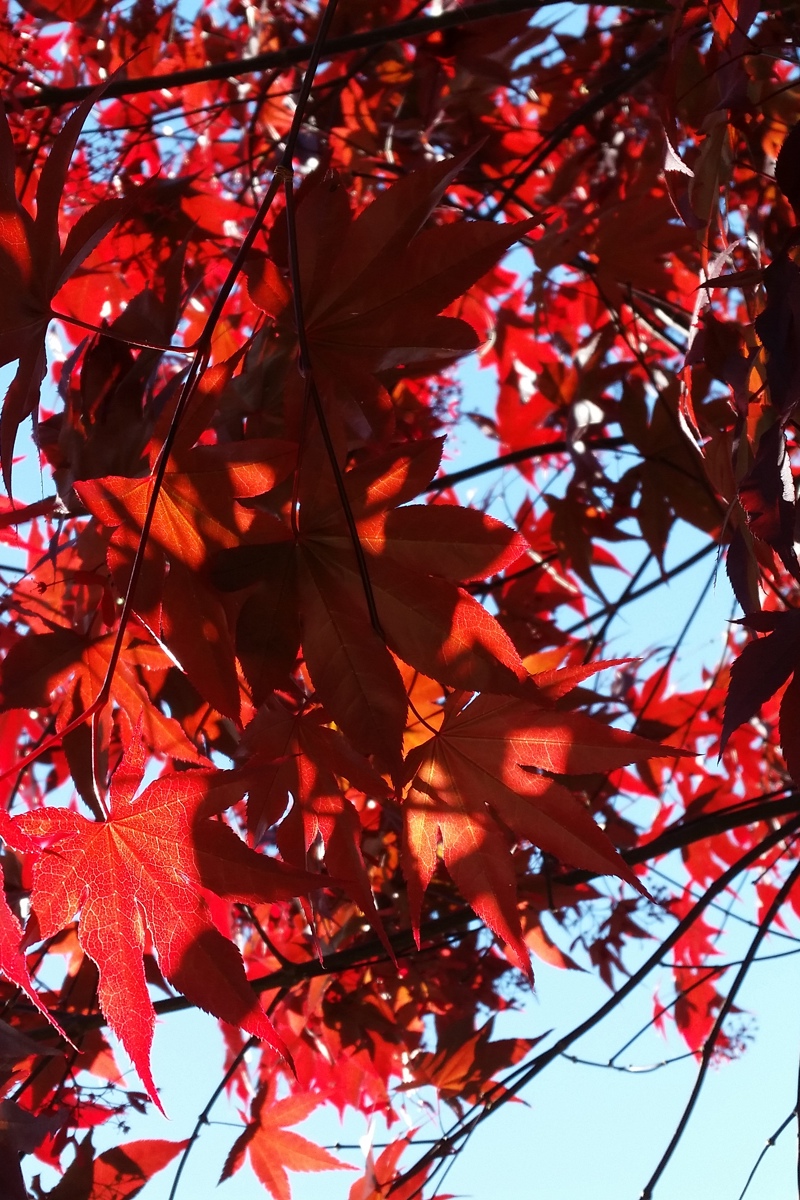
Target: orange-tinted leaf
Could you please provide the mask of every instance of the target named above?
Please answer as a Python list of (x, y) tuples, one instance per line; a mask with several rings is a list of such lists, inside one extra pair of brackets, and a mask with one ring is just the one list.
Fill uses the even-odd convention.
[(133, 1200), (155, 1174), (164, 1169), (175, 1157), (186, 1149), (188, 1141), (175, 1142), (160, 1140), (143, 1140), (126, 1143), (103, 1152), (95, 1157), (90, 1133), (78, 1146), (75, 1158), (55, 1188), (45, 1194), (47, 1200)]
[(373, 560), (371, 575), (379, 615), (390, 646), (406, 662), (452, 687), (514, 693), (527, 678), (527, 674), (511, 641), (491, 614), (467, 593), (435, 575), (423, 575), (398, 567), (389, 556)]
[(246, 979), (239, 951), (215, 928), (201, 894), (202, 886), (216, 887), (251, 901), (254, 897), (253, 874), (261, 863), (263, 884), (257, 899), (284, 898), (295, 890), (269, 862), (246, 848), (233, 847), (231, 830), (204, 817), (213, 776), (200, 771), (162, 777), (132, 799), (142, 754), (135, 744), (125, 757), (119, 782), (112, 780), (107, 822), (91, 822), (72, 812), (50, 809), (26, 814), (16, 821), (23, 833), (41, 840), (43, 851), (35, 870), (32, 903), (43, 938), (55, 935), (80, 911), (79, 939), (100, 972), (98, 995), (104, 1014), (124, 1045), (154, 1102), (159, 1103), (149, 1064), (154, 1018), (142, 961), (147, 933), (151, 936), (163, 975), (191, 1001), (232, 1025), (238, 1025), (282, 1051), (282, 1045)]
[[(476, 511), (453, 506), (401, 507), (434, 472), (441, 443), (434, 440), (418, 449), (390, 453), (346, 472), (344, 481), (362, 549), (369, 593), (328, 462), (310, 465), (306, 456), (301, 477), (299, 535), (291, 548), (289, 526), (255, 522), (246, 544), (218, 555), (212, 575), (218, 587), (231, 591), (277, 575), (288, 580), (285, 558), (291, 552), (297, 563), (296, 582), (303, 650), (311, 679), (330, 714), (361, 750), (378, 754), (396, 774), (407, 706), (405, 690), (390, 651), (407, 664), (452, 687), (518, 693), (529, 678), (514, 646), (497, 621), (454, 581), (479, 578), (503, 569), (524, 552), (524, 540), (499, 522)], [(273, 544), (255, 544), (266, 533)]]
[[(223, 445), (199, 446), (185, 451), (166, 473), (153, 518), (144, 569), (134, 598), (134, 610), (165, 644), (201, 694), (221, 713), (238, 721), (240, 699), (232, 635), (219, 600), (207, 586), (201, 572), (210, 554), (236, 545), (254, 515), (236, 503), (238, 499), (259, 495), (272, 489), (292, 467), (296, 451), (290, 443), (259, 439)], [(152, 479), (105, 478), (75, 485), (82, 500), (104, 526), (114, 529), (107, 560), (121, 592), (125, 592), (152, 491)], [(269, 519), (262, 513), (262, 524)]]
[(269, 1085), (260, 1091), (253, 1103), (251, 1122), (232, 1147), (223, 1169), (220, 1182), (232, 1176), (243, 1164), (245, 1153), (249, 1154), (252, 1169), (274, 1200), (291, 1200), (291, 1191), (286, 1170), (305, 1172), (352, 1168), (334, 1157), (328, 1151), (286, 1128), (306, 1119), (320, 1103), (319, 1098), (311, 1095), (293, 1095), (281, 1100), (274, 1100), (274, 1085)]
[(477, 510), (445, 505), (435, 507), (408, 505), (362, 523), (360, 529), (362, 540), (372, 554), (379, 556), (385, 549), (399, 566), (440, 576), (456, 583), (470, 582), (500, 572), (524, 553), (526, 545), (522, 537), (498, 521)]
[[(4, 660), (0, 674), (3, 708), (37, 708), (59, 703), (57, 726), (62, 728), (81, 711), (87, 711), (99, 694), (105, 678), (115, 639), (113, 633), (94, 639), (83, 638), (71, 629), (60, 628), (44, 634), (30, 634), (14, 644)], [(178, 722), (166, 716), (150, 700), (137, 674), (151, 665), (154, 657), (161, 667), (170, 663), (162, 651), (136, 643), (128, 636), (112, 682), (112, 697), (120, 707), (132, 715), (142, 714), (144, 736), (154, 751), (188, 762), (200, 763), (206, 761), (187, 738)]]
[(420, 1052), (413, 1056), (409, 1067), (415, 1082), (405, 1087), (428, 1085), (435, 1087), (441, 1098), (452, 1105), (459, 1114), (463, 1111), (461, 1105), (477, 1103), (485, 1091), (492, 1087), (492, 1079), (497, 1073), (514, 1065), (528, 1053), (538, 1039), (514, 1038), (490, 1040), (494, 1022), (490, 1019), (480, 1030), (465, 1029), (463, 1022), (454, 1022), (445, 1035), (439, 1038), (437, 1051), (433, 1053)]
[[(201, 568), (211, 551), (235, 545), (246, 523), (246, 512), (234, 504), (236, 499), (258, 495), (270, 490), (293, 468), (296, 449), (290, 443), (256, 440), (223, 445), (201, 446), (189, 450), (167, 470), (157, 502), (150, 535), (167, 554), (193, 569)], [(84, 503), (103, 524), (111, 528), (124, 526), (139, 535), (152, 492), (152, 479), (108, 478), (80, 483), (75, 487)]]
[(406, 763), (413, 778), (405, 802), (404, 860), (414, 923), (418, 927), (423, 896), (437, 864), (440, 840), (444, 862), (458, 888), (481, 918), (508, 943), (515, 962), (530, 974), (529, 954), (521, 930), (516, 905), (516, 880), (505, 829), (572, 865), (600, 873), (616, 874), (638, 888), (638, 881), (586, 809), (563, 785), (534, 770), (568, 774), (607, 771), (631, 762), (672, 753), (647, 740), (608, 727), (581, 714), (554, 712), (517, 699), (482, 695), (466, 705), (463, 694), (448, 701), (445, 720), (438, 734), (412, 751)]

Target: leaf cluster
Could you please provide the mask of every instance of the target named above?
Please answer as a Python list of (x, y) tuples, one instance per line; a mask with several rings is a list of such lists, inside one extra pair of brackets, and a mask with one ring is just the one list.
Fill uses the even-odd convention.
[[(176, 1158), (176, 1182), (217, 1098), (226, 1087), (243, 1117), (221, 1177), (250, 1166), (274, 1200), (291, 1200), (288, 1173), (347, 1166), (293, 1129), (322, 1103), (395, 1122), (403, 1105), (448, 1104), (456, 1122), (420, 1155), (412, 1132), (370, 1156), (350, 1200), (433, 1195), (441, 1168), (478, 1125), (625, 998), (671, 950), (674, 991), (653, 1022), (672, 1021), (704, 1074), (713, 1058), (737, 1054), (735, 993), (768, 928), (797, 905), (798, 564), (798, 90), (790, 13), (713, 5), (586, 10), (569, 33), (544, 6), (501, 0), (434, 12), (407, 2), (266, 8), (27, 0), (0, 6), (4, 115), (0, 121), (0, 365), (15, 363), (0, 415), (2, 582), (0, 1000), (0, 1159), (12, 1200), (127, 1198)], [(162, 1102), (149, 1060), (156, 1018), (192, 1006), (219, 1018), (228, 1055), (223, 1080), (187, 1142), (134, 1141), (96, 1153), (91, 1130)], [(727, 633), (721, 658), (681, 677), (680, 640), (665, 648), (652, 628), (622, 643), (620, 618), (642, 594), (672, 606), (672, 578), (721, 556), (744, 619)], [(564, 969), (594, 968), (614, 992), (592, 1020), (553, 1043), (492, 1037), (492, 1018), (526, 996), (536, 959)], [(731, 987), (713, 964), (721, 929), (711, 907), (745, 872), (754, 880), (757, 933)], [(630, 968), (628, 948), (651, 933), (657, 864), (676, 877), (661, 901), (671, 929), (644, 968)], [(28, 1192), (18, 1157), (31, 1154), (64, 1172), (59, 1183)], [(45, 492), (29, 492), (19, 454), (29, 422)], [(457, 439), (473, 441), (485, 435), (485, 463), (449, 472)], [(464, 380), (482, 370), (488, 411), (468, 412)], [(145, 1090), (119, 1067), (104, 1028), (114, 1032)], [(683, 1122), (644, 1194), (649, 1196), (680, 1138)], [(674, 561), (690, 527), (701, 548)]]

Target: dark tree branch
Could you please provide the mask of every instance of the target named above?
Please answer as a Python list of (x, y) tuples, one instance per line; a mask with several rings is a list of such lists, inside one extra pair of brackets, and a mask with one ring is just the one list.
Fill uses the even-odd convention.
[(656, 579), (636, 590), (623, 595), (620, 599), (603, 607), (588, 617), (582, 619), (562, 632), (570, 635), (590, 624), (594, 621), (610, 612), (615, 614), (626, 604), (630, 603), (655, 590), (700, 562), (712, 553), (717, 553), (719, 549), (716, 543), (711, 542), (686, 559), (669, 570), (663, 573)]
[(679, 1144), (691, 1117), (707, 1074), (725, 1020), (732, 1008), (737, 995), (760, 945), (792, 889), (800, 878), (800, 864), (799, 862), (776, 894), (765, 915), (728, 993), (722, 1005), (710, 1034), (704, 1045), (699, 1071), (689, 1099), (668, 1146), (652, 1175), (641, 1194), (641, 1200), (651, 1200), (655, 1186), (666, 1168)]
[[(734, 808), (703, 815), (690, 821), (680, 822), (642, 846), (621, 852), (628, 865), (640, 865), (675, 850), (687, 847), (720, 833), (789, 815), (799, 820), (800, 796), (793, 790), (790, 794), (762, 797)], [(254, 991), (259, 994), (292, 987), (325, 975), (332, 975), (389, 961), (385, 948), (376, 937), (347, 949), (331, 954), (321, 961), (316, 958), (289, 965), (251, 982)], [(472, 909), (464, 908), (421, 923), (422, 953), (439, 949), (443, 939), (451, 941), (474, 932), (481, 926)], [(82, 1015), (55, 1012), (55, 1016), (66, 1030), (77, 1033), (106, 1026), (106, 1021), (101, 1013)], [(416, 956), (417, 952), (412, 931), (406, 929), (387, 934), (396, 958)], [(158, 1017), (196, 1007), (182, 995), (155, 1002), (154, 1009)], [(559, 875), (557, 883), (570, 886), (596, 878), (589, 872), (575, 870)], [(53, 1033), (50, 1027), (29, 1031), (29, 1037), (45, 1037)], [(767, 837), (770, 845), (779, 840), (773, 831)], [(659, 949), (660, 958), (670, 948), (665, 942)], [(529, 882), (533, 888), (540, 877), (530, 875)], [(703, 899), (704, 908), (710, 901), (707, 894)], [(794, 828), (795, 822), (790, 820), (786, 828)]]
[(702, 815), (691, 820), (678, 822), (650, 841), (637, 848), (621, 853), (629, 865), (641, 865), (676, 849), (684, 848), (725, 832), (762, 821), (769, 821), (781, 816), (796, 814), (800, 809), (800, 796), (793, 788), (787, 796), (779, 794), (775, 797), (762, 797), (735, 807)]
[[(460, 6), (435, 16), (417, 18), (374, 29), (327, 40), (323, 48), (322, 62), (352, 51), (376, 47), (390, 41), (403, 41), (517, 12), (536, 12), (556, 4), (560, 0), (488, 0), (465, 9)], [(240, 77), (245, 75), (302, 64), (310, 61), (314, 43), (309, 41), (280, 50), (179, 71), (133, 79), (112, 80), (104, 92), (104, 98), (115, 98), (162, 90), (179, 89), (191, 84)], [(18, 97), (14, 103), (20, 108), (51, 107), (56, 108), (78, 102), (91, 94), (95, 85), (81, 85), (72, 87), (41, 87), (35, 93)], [(655, 0), (637, 0), (627, 6), (644, 12), (665, 13), (670, 7)]]
[[(573, 449), (573, 444), (564, 438), (552, 441), (538, 444), (516, 450), (468, 468), (441, 476), (433, 481), (426, 490), (426, 493), (440, 492), (472, 478), (479, 476), (492, 470), (526, 461), (533, 458), (565, 453)], [(584, 443), (587, 452), (595, 450), (611, 450), (630, 445), (628, 439), (620, 435), (598, 437)]]

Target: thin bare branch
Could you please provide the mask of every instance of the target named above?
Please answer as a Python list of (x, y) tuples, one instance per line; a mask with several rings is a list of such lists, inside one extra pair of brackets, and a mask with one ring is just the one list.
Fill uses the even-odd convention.
[[(367, 49), (393, 41), (408, 40), (518, 12), (537, 12), (556, 4), (559, 0), (488, 0), (465, 9), (459, 6), (431, 17), (421, 17), (325, 41), (321, 61), (327, 61), (352, 51)], [(105, 96), (111, 98), (138, 95), (149, 92), (184, 88), (190, 84), (237, 78), (252, 74), (300, 65), (311, 60), (315, 42), (305, 42), (294, 46), (249, 57), (208, 64), (204, 66), (135, 79), (113, 80), (106, 89)], [(79, 102), (92, 92), (92, 85), (70, 87), (41, 87), (34, 94), (20, 96), (15, 102), (23, 109), (41, 107), (58, 108)], [(641, 0), (625, 7), (656, 13), (669, 11), (659, 0)]]

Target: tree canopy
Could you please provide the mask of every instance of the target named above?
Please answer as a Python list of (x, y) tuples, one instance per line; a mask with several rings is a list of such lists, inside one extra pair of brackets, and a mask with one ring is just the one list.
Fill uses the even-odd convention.
[[(731, 1019), (742, 982), (771, 928), (800, 911), (800, 571), (797, 498), (800, 361), (800, 87), (795, 7), (651, 0), (618, 8), (497, 0), (483, 2), (0, 0), (0, 360), (9, 380), (0, 416), (1, 682), (0, 1166), (9, 1200), (123, 1200), (172, 1163), (172, 1196), (206, 1117), (225, 1092), (242, 1117), (220, 1177), (251, 1168), (274, 1200), (291, 1200), (291, 1173), (347, 1165), (292, 1129), (320, 1105), (384, 1119), (395, 1140), (330, 1187), (351, 1200), (432, 1200), (469, 1135), (669, 961), (674, 994), (659, 998), (653, 1022), (672, 1022), (697, 1060), (697, 1083), (642, 1196), (655, 1195), (711, 1064), (741, 1051)], [(155, 1019), (192, 1006), (219, 1018), (221, 1081), (188, 1140), (136, 1140), (96, 1153), (92, 1129), (162, 1103), (150, 1060)], [(493, 1019), (529, 995), (538, 962), (597, 970), (610, 998), (582, 1025), (544, 1041), (493, 1036)], [(682, 635), (665, 648), (655, 628), (621, 621), (638, 598), (675, 608), (686, 571), (701, 561), (731, 582), (738, 620), (720, 630), (720, 656), (687, 672), (681, 653), (700, 601), (687, 600)], [(752, 919), (752, 941), (740, 963), (716, 960), (725, 900)], [(397, 1133), (397, 1112), (410, 1095), (433, 1096), (452, 1119)], [(32, 1184), (26, 1154), (66, 1172), (54, 1189)], [(456, 446), (483, 438), (481, 461), (459, 470)]]

